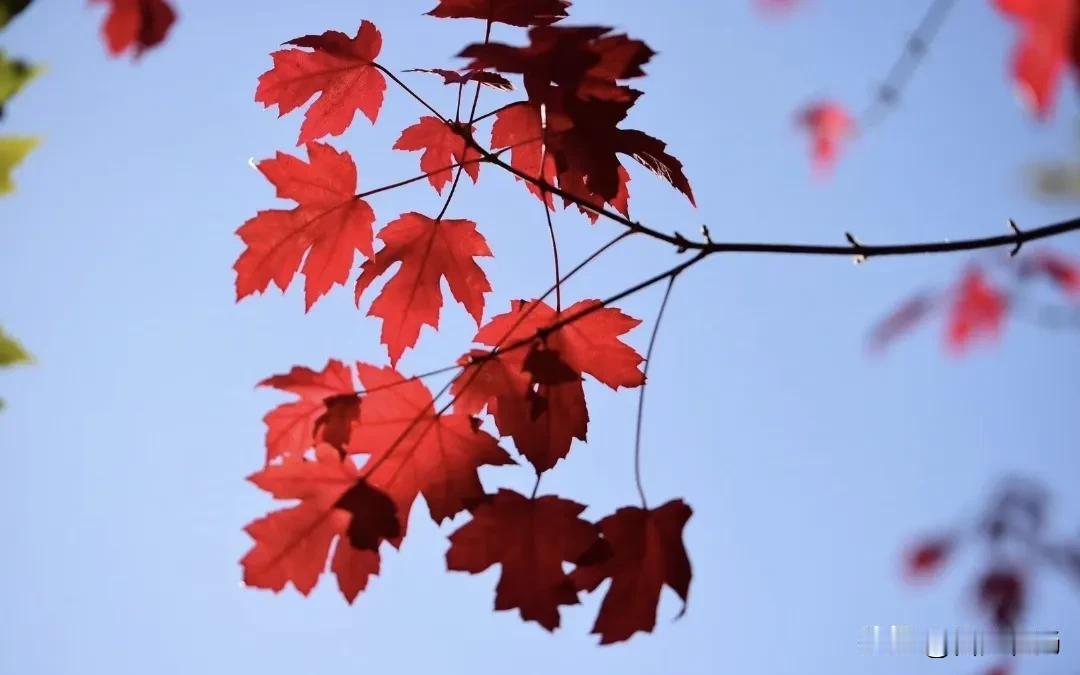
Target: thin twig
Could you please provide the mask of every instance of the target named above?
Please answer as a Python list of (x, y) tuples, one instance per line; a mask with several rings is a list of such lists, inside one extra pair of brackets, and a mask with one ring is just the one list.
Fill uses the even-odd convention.
[(648, 509), (641, 474), (641, 450), (642, 430), (645, 396), (646, 388), (648, 384), (648, 373), (652, 360), (652, 356), (659, 329), (677, 276), (677, 274), (669, 278), (646, 351), (643, 373), (643, 382), (639, 389), (639, 396), (636, 425), (634, 455), (634, 469), (635, 481), (643, 509)]

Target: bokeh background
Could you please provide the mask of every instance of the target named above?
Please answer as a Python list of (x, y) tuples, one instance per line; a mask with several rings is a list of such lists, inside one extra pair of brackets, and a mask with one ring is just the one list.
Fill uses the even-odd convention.
[[(320, 368), (329, 357), (384, 363), (377, 323), (353, 307), (350, 289), (337, 289), (305, 316), (299, 289), (234, 303), (232, 264), (241, 247), (233, 231), (257, 210), (276, 206), (272, 188), (247, 162), (294, 146), (300, 116), (281, 119), (252, 101), (256, 81), (278, 44), (300, 35), (376, 22), (385, 36), (382, 62), (394, 69), (446, 66), (460, 47), (483, 36), (480, 22), (426, 19), (428, 0), (283, 2), (185, 0), (169, 41), (134, 64), (108, 59), (97, 32), (102, 12), (79, 3), (35, 2), (0, 38), (6, 50), (49, 67), (4, 114), (5, 131), (45, 137), (17, 174), (18, 191), (0, 202), (0, 317), (35, 355), (37, 365), (0, 374), (7, 409), (0, 416), (0, 672), (13, 674), (257, 672), (546, 673), (969, 673), (987, 669), (989, 659), (892, 659), (861, 656), (855, 643), (864, 624), (977, 625), (970, 584), (980, 552), (966, 549), (935, 586), (915, 588), (900, 579), (900, 554), (915, 537), (971, 519), (1003, 476), (1016, 473), (1042, 481), (1055, 493), (1051, 525), (1064, 536), (1078, 532), (1080, 345), (1077, 333), (1010, 324), (1000, 342), (956, 360), (942, 354), (940, 323), (921, 330), (880, 359), (863, 352), (867, 327), (916, 288), (950, 282), (969, 259), (961, 255), (852, 264), (846, 259), (718, 256), (679, 279), (655, 354), (645, 430), (645, 482), (652, 502), (683, 496), (696, 511), (685, 533), (695, 573), (687, 615), (675, 622), (679, 599), (665, 596), (656, 633), (602, 649), (588, 633), (600, 596), (566, 610), (556, 635), (491, 609), (497, 569), (476, 577), (444, 572), (445, 536), (417, 506), (403, 551), (384, 557), (384, 572), (351, 608), (327, 579), (309, 598), (244, 589), (237, 562), (250, 544), (241, 526), (276, 505), (243, 480), (264, 460), (262, 415), (282, 398), (254, 384), (297, 363)], [(893, 117), (851, 148), (828, 180), (815, 179), (792, 114), (808, 100), (829, 96), (857, 105), (868, 100), (924, 7), (906, 0), (819, 0), (781, 20), (763, 17), (747, 2), (578, 1), (572, 21), (615, 25), (657, 49), (631, 123), (666, 140), (686, 165), (700, 209), (643, 170), (633, 170), (633, 215), (654, 226), (690, 234), (707, 222), (715, 239), (840, 242), (848, 229), (867, 242), (957, 238), (1005, 231), (1006, 217), (1030, 227), (1076, 216), (1077, 204), (1035, 199), (1024, 172), (1032, 163), (1075, 158), (1077, 106), (1067, 85), (1050, 122), (1038, 124), (1018, 106), (1007, 72), (1015, 31), (985, 0), (960, 2)], [(476, 219), (497, 256), (484, 264), (494, 286), (487, 316), (548, 287), (551, 273), (543, 215), (537, 203), (507, 176), (485, 166), (478, 189), (466, 184), (449, 215)], [(590, 387), (591, 438), (545, 479), (541, 489), (583, 502), (597, 518), (636, 500), (632, 474), (634, 394)], [(336, 144), (357, 158), (362, 190), (416, 174), (417, 155), (389, 150), (398, 133), (422, 113), (415, 103), (391, 88), (378, 126), (359, 120)], [(1063, 631), (1061, 656), (1020, 659), (1017, 673), (1075, 673), (1080, 624), (1080, 586), (1048, 573), (1032, 587), (1029, 628)], [(650, 242), (628, 241), (566, 286), (568, 300), (608, 295), (672, 263), (673, 253)], [(400, 366), (411, 373), (445, 365), (465, 350), (474, 327), (456, 303)], [(576, 261), (618, 232), (568, 211), (555, 216), (565, 261)], [(424, 183), (371, 199), (381, 224), (412, 208), (432, 212), (441, 202)], [(661, 287), (622, 304), (648, 322), (628, 339), (643, 352)], [(483, 474), (488, 485), (532, 486), (528, 470), (496, 469)], [(412, 83), (446, 110), (455, 91), (418, 74)], [(1070, 235), (1052, 245), (1080, 254), (1080, 240)], [(512, 99), (485, 91), (481, 111)], [(521, 41), (518, 32), (497, 26), (494, 38)]]

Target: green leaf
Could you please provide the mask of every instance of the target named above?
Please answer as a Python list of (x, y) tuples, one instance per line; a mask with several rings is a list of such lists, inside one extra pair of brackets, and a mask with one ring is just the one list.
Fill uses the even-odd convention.
[(0, 0), (0, 28), (4, 27), (9, 21), (22, 11), (30, 4), (31, 0)]
[(0, 367), (5, 367), (32, 362), (32, 356), (13, 338), (4, 333), (2, 327), (0, 327)]
[(12, 171), (38, 143), (38, 139), (31, 137), (0, 137), (0, 195), (8, 194), (15, 188), (11, 178)]
[(21, 60), (10, 58), (0, 49), (0, 115), (2, 115), (3, 106), (32, 79), (41, 72), (40, 68), (32, 66)]

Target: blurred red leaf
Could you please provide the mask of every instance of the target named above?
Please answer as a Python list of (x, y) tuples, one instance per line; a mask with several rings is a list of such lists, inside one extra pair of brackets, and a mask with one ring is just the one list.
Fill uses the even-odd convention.
[(981, 270), (972, 266), (965, 274), (957, 288), (947, 323), (946, 344), (955, 353), (961, 353), (976, 339), (982, 336), (993, 338), (999, 334), (1006, 310), (1006, 299), (997, 289), (992, 286)]
[(906, 301), (890, 314), (873, 327), (868, 340), (868, 349), (875, 352), (880, 352), (898, 338), (909, 332), (919, 325), (937, 306), (936, 297), (928, 293), (922, 293)]
[(834, 165), (838, 157), (841, 145), (855, 130), (855, 121), (842, 105), (830, 101), (822, 101), (808, 106), (799, 114), (798, 121), (810, 136), (812, 144), (811, 154), (815, 171), (821, 174), (827, 173)]
[(1013, 76), (1024, 101), (1037, 117), (1046, 118), (1052, 108), (1061, 76), (1066, 67), (1080, 67), (1080, 3), (1075, 0), (995, 0), (1000, 10), (1019, 24), (1021, 34), (1013, 55)]
[(1013, 570), (1002, 569), (990, 571), (979, 581), (978, 594), (980, 607), (989, 614), (997, 627), (1003, 629), (1013, 628), (1024, 609), (1025, 601), (1025, 588), (1020, 572)]
[(906, 553), (904, 563), (904, 571), (907, 578), (913, 580), (926, 578), (938, 572), (943, 566), (954, 546), (953, 539), (946, 537), (940, 537), (923, 541)]
[(102, 34), (111, 55), (117, 56), (131, 48), (136, 57), (140, 56), (144, 51), (163, 42), (176, 19), (176, 13), (169, 4), (163, 0), (92, 0), (93, 2), (109, 4), (110, 8), (102, 28)]
[(1025, 277), (1040, 276), (1047, 278), (1066, 294), (1075, 297), (1080, 296), (1080, 264), (1073, 260), (1053, 251), (1041, 251), (1024, 258), (1020, 266), (1020, 275)]

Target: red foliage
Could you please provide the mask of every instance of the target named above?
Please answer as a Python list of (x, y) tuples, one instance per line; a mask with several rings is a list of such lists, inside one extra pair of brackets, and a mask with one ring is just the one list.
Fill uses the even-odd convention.
[(997, 7), (1019, 24), (1021, 35), (1013, 56), (1013, 76), (1024, 101), (1039, 118), (1046, 118), (1052, 108), (1062, 74), (1067, 69), (1080, 67), (1080, 0), (995, 0)]
[(651, 632), (655, 625), (657, 605), (662, 588), (666, 584), (683, 600), (685, 609), (691, 578), (691, 566), (682, 541), (683, 530), (693, 511), (682, 500), (674, 500), (653, 510), (625, 506), (599, 522), (604, 539), (587, 554), (572, 575), (578, 589), (592, 591), (607, 578), (611, 581), (592, 632), (601, 636), (601, 645), (627, 640), (638, 631)]
[[(354, 288), (357, 305), (376, 279), (387, 278), (367, 313), (380, 319), (391, 366), (357, 364), (355, 373), (341, 361), (331, 360), (321, 372), (299, 366), (261, 382), (296, 396), (266, 414), (266, 465), (251, 481), (278, 499), (296, 499), (299, 503), (252, 522), (247, 529), (255, 544), (242, 561), (247, 584), (280, 591), (289, 582), (306, 595), (328, 561), (350, 603), (380, 569), (380, 544), (401, 545), (414, 502), (422, 496), (437, 524), (467, 509), (473, 517), (451, 536), (448, 567), (477, 573), (497, 563), (502, 567), (495, 603), (551, 630), (559, 624), (559, 607), (577, 603), (580, 591), (613, 579), (595, 628), (607, 643), (654, 626), (661, 587), (667, 583), (685, 600), (691, 574), (681, 535), (691, 510), (678, 499), (654, 511), (627, 506), (597, 525), (580, 517), (586, 506), (554, 496), (528, 498), (506, 489), (487, 494), (478, 474), (480, 467), (516, 464), (475, 415), (488, 413), (500, 435), (510, 437), (538, 476), (568, 454), (574, 439), (585, 441), (588, 422), (584, 378), (591, 377), (613, 389), (643, 385), (642, 356), (621, 338), (641, 322), (598, 300), (584, 300), (560, 310), (541, 301), (512, 303), (510, 311), (484, 322), (485, 298), (492, 288), (477, 259), (493, 255), (473, 220), (443, 218), (455, 193), (456, 164), (476, 182), (480, 163), (502, 164), (475, 140), (475, 124), (432, 112), (404, 130), (393, 148), (419, 152), (423, 177), (446, 198), (437, 218), (410, 210), (377, 231), (383, 247), (374, 252), (375, 214), (365, 199), (414, 181), (405, 180), (357, 195), (357, 169), (350, 155), (316, 140), (345, 131), (359, 110), (376, 122), (388, 78), (405, 87), (376, 61), (383, 43), (379, 31), (365, 20), (354, 38), (335, 31), (291, 40), (288, 48), (272, 53), (273, 67), (259, 78), (255, 99), (285, 115), (314, 99), (304, 116), (299, 142), (307, 145), (308, 161), (282, 153), (257, 165), (281, 196), (297, 203), (291, 210), (263, 210), (237, 230), (245, 246), (235, 263), (237, 299), (265, 291), (272, 283), (285, 292), (299, 269), (304, 274), (306, 309), (335, 285), (347, 283), (358, 251), (364, 256)], [(520, 76), (528, 97), (491, 115), (493, 150), (511, 147), (510, 166), (526, 177), (541, 177), (529, 187), (553, 208), (552, 187), (592, 218), (596, 216), (581, 202), (628, 211), (628, 173), (617, 155), (628, 155), (694, 199), (680, 162), (652, 135), (618, 127), (641, 93), (622, 83), (640, 76), (654, 52), (644, 43), (599, 27), (553, 28), (570, 4), (561, 0), (443, 0), (429, 13), (436, 17), (482, 19), (529, 28), (529, 46), (517, 47), (489, 42), (468, 46), (465, 70), (429, 69), (458, 88), (458, 116), (465, 85), (511, 90), (509, 75)], [(439, 328), (444, 282), (479, 326), (474, 341), (489, 348), (469, 351), (449, 387), (452, 400), (441, 406), (419, 377), (405, 377), (393, 367), (418, 342), (423, 326)], [(641, 583), (645, 592), (629, 599), (627, 587)], [(562, 565), (581, 561), (573, 579)]]
[(799, 115), (799, 123), (811, 137), (812, 145), (811, 154), (815, 171), (819, 173), (825, 173), (831, 170), (837, 159), (841, 145), (855, 130), (855, 121), (842, 105), (830, 101), (824, 101), (807, 106)]
[(236, 231), (247, 246), (234, 265), (238, 300), (257, 292), (264, 292), (271, 282), (285, 292), (302, 261), (305, 279), (305, 306), (307, 310), (335, 284), (347, 282), (356, 250), (370, 258), (373, 254), (373, 228), (375, 214), (367, 202), (356, 197), (357, 171), (349, 152), (339, 152), (330, 146), (316, 142), (308, 145), (309, 163), (279, 151), (275, 158), (260, 162), (257, 167), (277, 189), (277, 196), (295, 201), (299, 205), (291, 210), (263, 210)]
[[(447, 124), (432, 116), (423, 116), (418, 123), (405, 129), (393, 147), (395, 149), (413, 151), (423, 151), (420, 163), (421, 170), (428, 174), (428, 180), (437, 192), (441, 193), (446, 184), (453, 179), (452, 165), (461, 163), (464, 170), (474, 182), (478, 181), (480, 165), (478, 161), (481, 157), (480, 153), (467, 145), (462, 133), (466, 125), (454, 123)], [(475, 129), (469, 128), (468, 133), (472, 133)]]
[(297, 145), (301, 145), (328, 135), (340, 135), (351, 125), (356, 111), (361, 112), (374, 124), (382, 105), (386, 82), (382, 73), (373, 64), (382, 47), (382, 36), (372, 23), (364, 20), (353, 39), (338, 31), (328, 31), (318, 36), (308, 35), (286, 42), (300, 48), (280, 50), (272, 54), (273, 68), (260, 76), (255, 100), (267, 107), (277, 104), (282, 116), (303, 105), (315, 94), (320, 94), (305, 113)]
[(433, 220), (419, 213), (411, 212), (388, 224), (378, 235), (385, 245), (372, 259), (365, 262), (356, 284), (355, 295), (357, 303), (369, 285), (397, 262), (400, 266), (371, 306), (369, 315), (383, 318), (382, 342), (387, 345), (391, 362), (395, 364), (404, 351), (416, 344), (423, 324), (437, 329), (442, 301), (441, 280), (445, 278), (452, 293), (479, 325), (484, 311), (484, 295), (492, 290), (487, 278), (473, 258), (492, 256), (484, 237), (476, 230), (476, 224), (468, 220)]
[(1057, 288), (1067, 295), (1074, 298), (1080, 297), (1080, 264), (1062, 255), (1052, 251), (1041, 251), (1023, 260), (1020, 269), (1021, 276), (1045, 277), (1055, 284)]
[(569, 0), (439, 0), (439, 4), (426, 14), (439, 18), (472, 18), (509, 24), (514, 26), (525, 27), (551, 24), (565, 18), (570, 4)]
[(1004, 297), (989, 281), (980, 269), (973, 267), (964, 275), (956, 292), (947, 323), (946, 345), (957, 354), (963, 351), (975, 340), (981, 337), (994, 338), (999, 334), (1005, 315), (1007, 304)]
[(983, 610), (989, 614), (996, 626), (1002, 629), (1014, 628), (1017, 620), (1024, 608), (1024, 586), (1023, 579), (1018, 571), (1007, 569), (997, 569), (989, 572), (980, 580), (978, 589), (979, 603)]
[(953, 548), (953, 539), (945, 537), (925, 540), (908, 552), (905, 558), (905, 576), (911, 579), (921, 579), (932, 575), (939, 571), (944, 564)]
[(446, 555), (447, 569), (477, 574), (496, 564), (501, 564), (501, 575), (496, 589), (495, 610), (519, 609), (522, 619), (536, 622), (551, 632), (560, 625), (559, 606), (578, 604), (578, 595), (573, 582), (563, 569), (563, 563), (577, 561), (598, 540), (597, 526), (579, 517), (586, 506), (554, 496), (527, 498), (511, 490), (504, 489), (471, 509), (472, 519), (450, 536), (451, 545)]
[(163, 0), (92, 0), (92, 2), (107, 3), (110, 7), (102, 28), (102, 33), (111, 56), (119, 56), (130, 49), (137, 58), (146, 50), (163, 42), (176, 19), (176, 13), (170, 5)]

